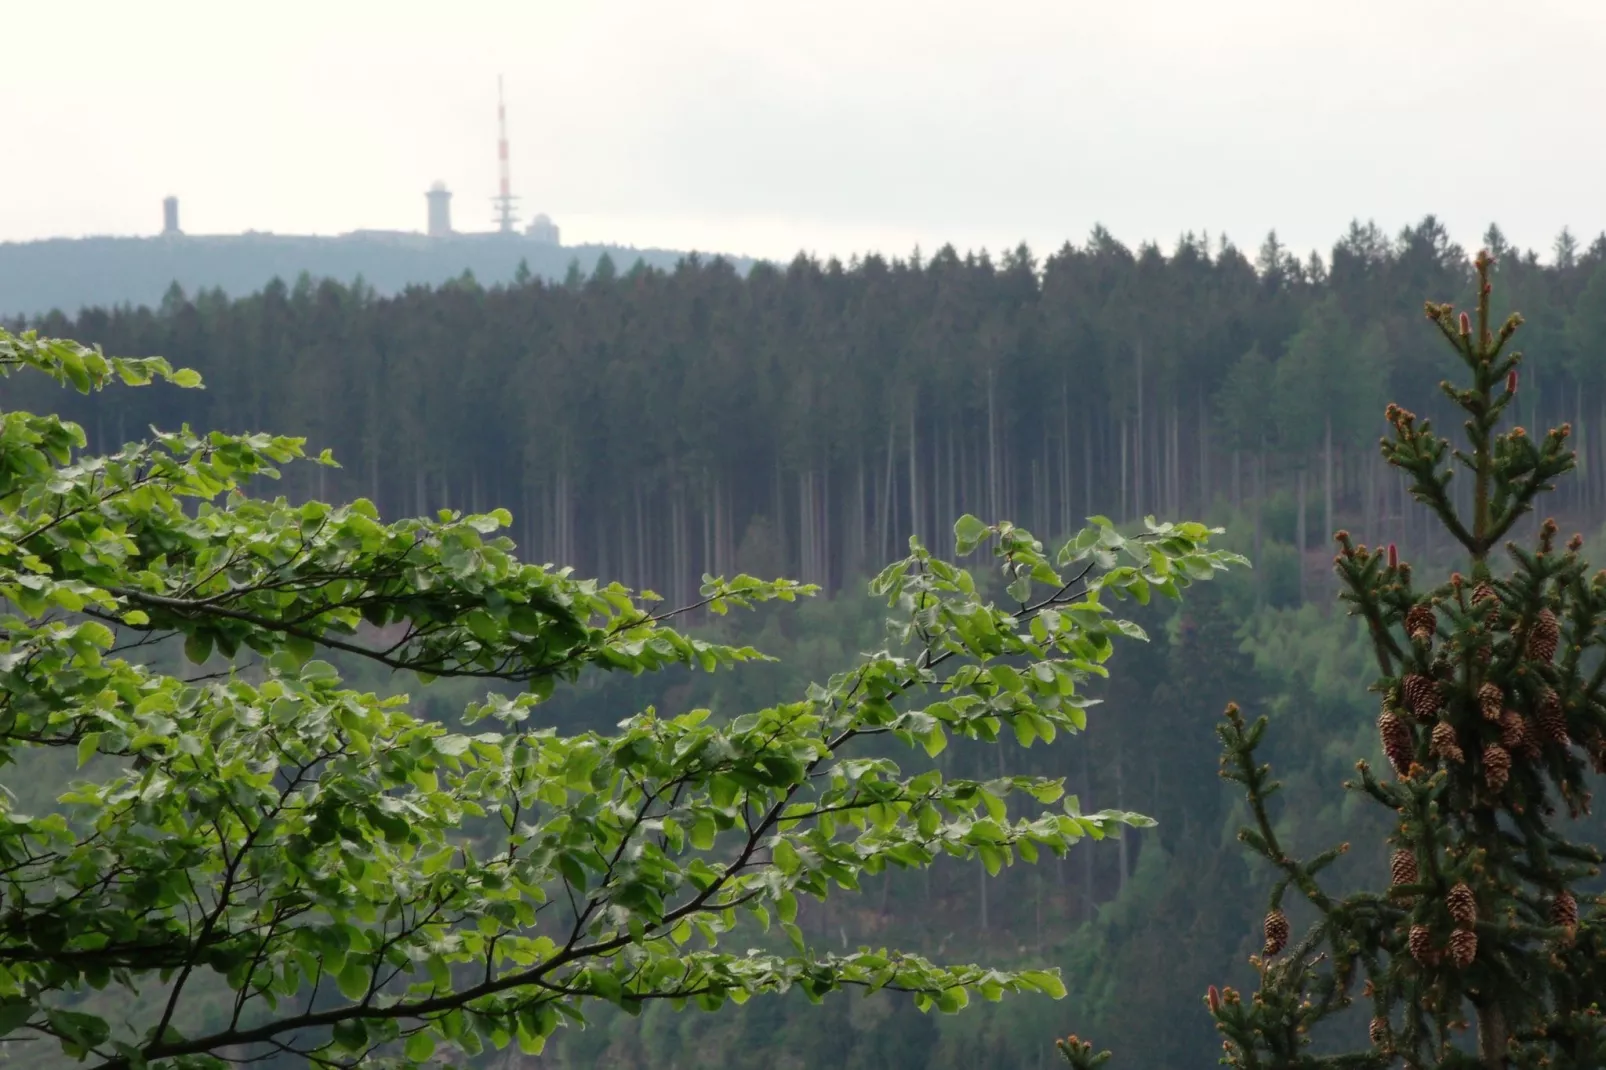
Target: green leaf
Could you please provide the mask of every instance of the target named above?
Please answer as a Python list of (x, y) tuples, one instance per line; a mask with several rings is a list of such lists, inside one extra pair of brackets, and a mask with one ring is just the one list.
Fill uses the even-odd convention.
[(35, 1012), (35, 1006), (27, 1000), (7, 999), (0, 1002), (0, 1036), (8, 1035), (26, 1023)]
[(404, 1049), (404, 1053), (407, 1058), (416, 1062), (425, 1062), (433, 1056), (436, 1046), (435, 1038), (429, 1030), (425, 1029), (411, 1035), (407, 1040)]
[(97, 752), (103, 734), (99, 732), (91, 732), (84, 735), (80, 740), (77, 747), (77, 768), (83, 768)]
[(341, 994), (352, 1000), (360, 1000), (368, 994), (372, 978), (370, 968), (356, 957), (348, 957), (336, 978), (337, 984)]
[(203, 664), (210, 658), (213, 648), (213, 640), (210, 632), (202, 630), (196, 630), (187, 635), (184, 644), (184, 652), (187, 659), (194, 664), (199, 665)]
[(989, 532), (989, 526), (971, 514), (965, 514), (955, 522), (954, 531), (956, 542), (956, 552), (962, 556), (973, 552), (980, 542)]
[(773, 847), (773, 858), (776, 865), (784, 874), (790, 875), (796, 873), (801, 867), (801, 859), (798, 853), (791, 843), (786, 838), (778, 838)]

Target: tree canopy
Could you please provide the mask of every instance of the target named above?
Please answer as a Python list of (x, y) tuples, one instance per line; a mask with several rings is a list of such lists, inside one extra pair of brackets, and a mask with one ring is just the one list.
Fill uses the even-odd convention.
[[(157, 432), (104, 455), (86, 451), (84, 429), (55, 415), (0, 412), (0, 758), (11, 779), (71, 754), (81, 772), (56, 804), (28, 814), (0, 795), (0, 1036), (48, 1045), (101, 1070), (215, 1067), (287, 1055), (323, 1066), (410, 1065), (491, 1045), (538, 1050), (558, 1027), (603, 1001), (633, 1012), (656, 1000), (709, 1008), (795, 987), (817, 999), (844, 986), (909, 992), (922, 1008), (953, 1009), (1013, 992), (1063, 993), (1056, 970), (947, 965), (888, 948), (831, 953), (810, 945), (795, 924), (797, 904), (894, 867), (925, 867), (941, 854), (979, 860), (989, 871), (1147, 820), (1119, 810), (1084, 811), (1059, 778), (1007, 774), (971, 780), (906, 769), (876, 744), (898, 742), (919, 762), (955, 737), (1026, 747), (1085, 729), (1088, 689), (1121, 638), (1143, 632), (1113, 612), (1117, 600), (1172, 596), (1241, 560), (1210, 545), (1210, 528), (1149, 522), (1130, 537), (1100, 517), (1052, 554), (1022, 528), (963, 516), (954, 527), (960, 555), (988, 543), (1000, 576), (994, 584), (932, 554), (917, 540), (871, 584), (892, 610), (890, 642), (790, 702), (751, 711), (627, 710), (615, 729), (564, 734), (541, 723), (542, 702), (595, 674), (717, 669), (762, 659), (758, 650), (692, 637), (675, 621), (813, 593), (795, 581), (706, 576), (694, 601), (664, 609), (658, 596), (518, 559), (505, 510), (386, 522), (367, 499), (344, 506), (249, 497), (242, 488), (306, 462), (302, 440), (263, 434)], [(200, 379), (159, 359), (117, 359), (73, 342), (0, 332), (0, 372), (35, 372), (82, 391), (159, 380), (194, 388)], [(493, 687), (452, 726), (414, 715), (405, 700), (345, 686), (338, 665), (378, 665), (418, 680), (461, 677)], [(190, 667), (158, 665), (173, 644)]]

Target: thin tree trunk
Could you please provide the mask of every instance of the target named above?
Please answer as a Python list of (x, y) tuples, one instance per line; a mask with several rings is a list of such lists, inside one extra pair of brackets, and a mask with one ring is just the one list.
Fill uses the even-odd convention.
[(1124, 524), (1132, 515), (1128, 507), (1128, 441), (1126, 420), (1123, 416), (1120, 426), (1120, 448), (1121, 512), (1120, 519)]
[(1298, 470), (1296, 480), (1297, 507), (1296, 522), (1297, 531), (1296, 538), (1298, 552), (1299, 574), (1299, 596), (1302, 604), (1307, 598), (1305, 564), (1307, 545), (1306, 470), (1303, 464)]
[[(1083, 473), (1084, 506), (1083, 517), (1092, 516), (1093, 470), (1093, 431), (1091, 419), (1084, 418)], [(1069, 531), (1079, 529), (1081, 525), (1073, 521), (1069, 527)]]
[(1137, 404), (1135, 432), (1133, 436), (1134, 455), (1133, 460), (1134, 481), (1133, 494), (1133, 517), (1142, 517), (1144, 513), (1144, 377), (1143, 373), (1144, 357), (1143, 341), (1139, 339), (1137, 347), (1136, 372), (1137, 376), (1137, 389), (1136, 396)]
[[(1130, 872), (1129, 859), (1129, 841), (1128, 830), (1123, 828), (1117, 831), (1119, 875), (1117, 894), (1123, 893)], [(1114, 768), (1116, 784), (1116, 809), (1125, 811), (1124, 788), (1124, 748), (1117, 742)]]
[(912, 402), (909, 417), (909, 482), (910, 534), (918, 537), (922, 536), (922, 513), (920, 507), (917, 459), (917, 428), (914, 407)]
[[(1256, 455), (1254, 467), (1253, 506), (1253, 540), (1255, 561), (1262, 561), (1263, 531), (1262, 516), (1263, 512), (1264, 470), (1265, 461), (1264, 452), (1264, 442), (1261, 449)], [(1257, 585), (1264, 596), (1264, 581), (1258, 578), (1265, 574), (1257, 571)]]
[(987, 498), (990, 515), (988, 519), (988, 523), (996, 523), (1001, 519), (1000, 506), (1000, 472), (996, 433), (996, 412), (994, 378), (993, 370), (989, 368), (987, 380), (987, 431), (988, 435), (987, 458)]
[(1331, 415), (1327, 414), (1324, 423), (1324, 521), (1323, 539), (1331, 539), (1335, 532), (1334, 507), (1334, 453)]
[(894, 425), (888, 421), (887, 464), (882, 492), (877, 503), (879, 516), (880, 551), (878, 565), (890, 559), (891, 551), (892, 497), (893, 487), (895, 447)]

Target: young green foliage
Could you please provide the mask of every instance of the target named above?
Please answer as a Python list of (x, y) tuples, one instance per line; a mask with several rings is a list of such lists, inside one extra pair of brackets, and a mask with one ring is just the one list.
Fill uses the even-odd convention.
[[(1060, 780), (1006, 775), (980, 782), (905, 770), (864, 745), (882, 735), (935, 755), (951, 735), (1030, 746), (1085, 727), (1086, 680), (1103, 673), (1117, 637), (1142, 633), (1112, 614), (1113, 600), (1168, 595), (1233, 563), (1199, 524), (1155, 525), (1129, 539), (1101, 518), (1052, 557), (1025, 530), (964, 517), (955, 527), (961, 553), (990, 540), (1012, 602), (1003, 608), (983, 596), (973, 576), (917, 543), (871, 585), (895, 611), (895, 642), (792, 702), (731, 717), (647, 709), (604, 731), (565, 736), (539, 724), (539, 703), (590, 672), (729, 667), (763, 655), (677, 633), (672, 619), (812, 593), (795, 582), (708, 578), (695, 605), (658, 612), (654, 597), (516, 559), (505, 512), (385, 523), (364, 500), (342, 507), (250, 499), (241, 485), (302, 457), (299, 439), (163, 432), (104, 457), (82, 456), (83, 431), (54, 417), (7, 412), (0, 422), (0, 764), (19, 771), (47, 747), (74, 753), (84, 775), (48, 814), (28, 815), (0, 797), (0, 1037), (43, 1039), (99, 1070), (212, 1067), (286, 1054), (320, 1067), (419, 1066), (514, 1043), (529, 1053), (599, 1000), (636, 1013), (651, 999), (709, 1008), (798, 987), (814, 1000), (840, 988), (894, 989), (945, 1012), (1014, 992), (1064, 993), (1057, 971), (942, 964), (887, 948), (832, 955), (811, 946), (796, 923), (799, 898), (855, 889), (866, 875), (929, 864), (940, 854), (978, 860), (991, 871), (1146, 819), (1114, 810), (1083, 814)], [(521, 685), (468, 708), (468, 735), (410, 714), (406, 702), (346, 688), (320, 650), (427, 678), (461, 676)], [(78, 345), (0, 333), (0, 367), (28, 366), (84, 390), (157, 378), (199, 385), (160, 361), (111, 361)], [(198, 667), (221, 654), (231, 667), (181, 679), (122, 656), (171, 636)], [(144, 1020), (95, 1013), (85, 991), (109, 988), (154, 1008)]]
[[(1468, 553), (1468, 572), (1423, 590), (1393, 548), (1367, 549), (1338, 532), (1343, 599), (1368, 625), (1379, 676), (1372, 688), (1381, 696), (1380, 738), (1394, 778), (1380, 777), (1363, 761), (1353, 789), (1394, 811), (1395, 828), (1375, 857), (1389, 869), (1387, 890), (1333, 898), (1316, 877), (1348, 844), (1306, 861), (1292, 856), (1280, 842), (1267, 803), (1279, 786), (1255, 755), (1267, 722), (1250, 725), (1231, 707), (1221, 728), (1224, 776), (1244, 785), (1254, 822), (1240, 837), (1280, 872), (1269, 902), (1259, 990), (1250, 1000), (1211, 992), (1211, 1009), (1226, 1040), (1226, 1064), (1257, 1070), (1315, 1067), (1532, 1068), (1579, 1070), (1606, 1065), (1606, 1027), (1598, 1009), (1606, 993), (1606, 930), (1597, 907), (1579, 917), (1576, 883), (1598, 874), (1601, 851), (1566, 837), (1556, 812), (1563, 805), (1575, 820), (1590, 810), (1584, 759), (1606, 768), (1606, 665), (1599, 655), (1606, 618), (1606, 573), (1589, 574), (1577, 537), (1563, 550), (1555, 546), (1556, 524), (1545, 521), (1532, 548), (1509, 542), (1510, 571), (1494, 573), (1489, 553), (1574, 462), (1565, 425), (1535, 441), (1520, 426), (1501, 433), (1501, 419), (1517, 391), (1520, 356), (1505, 349), (1522, 320), (1514, 315), (1497, 330), (1490, 328), (1491, 257), (1477, 257), (1478, 302), (1472, 315), (1429, 303), (1426, 314), (1462, 359), (1471, 384), (1443, 390), (1466, 414), (1466, 450), (1456, 450), (1425, 421), (1391, 404), (1382, 455), (1411, 478), (1412, 490)], [(1370, 1048), (1318, 1057), (1310, 1049), (1313, 1028), (1358, 999), (1369, 1011)], [(1315, 908), (1315, 926), (1292, 944), (1281, 901), (1290, 888)], [(1470, 516), (1458, 510), (1448, 487), (1457, 465), (1473, 478)]]

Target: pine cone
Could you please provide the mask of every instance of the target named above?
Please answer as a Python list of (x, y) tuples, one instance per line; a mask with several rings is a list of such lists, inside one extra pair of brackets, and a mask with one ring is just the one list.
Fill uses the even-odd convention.
[(1400, 849), (1392, 853), (1390, 868), (1391, 885), (1413, 885), (1417, 883), (1419, 878), (1418, 864), (1414, 852), (1406, 849)]
[(1369, 1036), (1373, 1045), (1380, 1049), (1386, 1049), (1389, 1041), (1389, 1027), (1387, 1019), (1380, 1017), (1374, 1017), (1371, 1021), (1369, 1029)]
[(1515, 752), (1522, 748), (1527, 738), (1527, 734), (1525, 722), (1521, 715), (1513, 710), (1507, 709), (1502, 713), (1500, 721), (1501, 745), (1511, 752)]
[(1593, 769), (1597, 774), (1606, 774), (1606, 738), (1597, 729), (1589, 740), (1588, 749)]
[(1465, 756), (1458, 744), (1457, 736), (1453, 727), (1449, 722), (1441, 721), (1435, 725), (1432, 735), (1432, 744), (1434, 752), (1444, 759), (1458, 763), (1464, 762)]
[(1418, 603), (1408, 611), (1405, 618), (1405, 625), (1408, 634), (1413, 641), (1431, 642), (1436, 630), (1436, 614), (1428, 603)]
[(1488, 582), (1484, 581), (1479, 583), (1474, 589), (1471, 600), (1475, 606), (1486, 602), (1492, 602), (1496, 608), (1500, 605), (1500, 598), (1497, 590)]
[(1476, 924), (1476, 908), (1475, 897), (1469, 886), (1462, 882), (1455, 885), (1446, 896), (1446, 903), (1451, 917), (1460, 927), (1470, 928)]
[(1559, 624), (1555, 615), (1549, 608), (1544, 608), (1539, 613), (1531, 629), (1528, 640), (1528, 648), (1529, 656), (1537, 660), (1548, 662), (1552, 661), (1559, 645), (1560, 631)]
[(1422, 965), (1429, 966), (1436, 964), (1438, 956), (1432, 945), (1431, 933), (1427, 926), (1418, 924), (1411, 927), (1409, 932), (1408, 943), (1409, 952), (1414, 959)]
[(1275, 908), (1266, 915), (1263, 926), (1265, 940), (1263, 954), (1268, 957), (1276, 955), (1286, 946), (1290, 931), (1289, 921), (1280, 909)]
[(1464, 969), (1471, 965), (1476, 956), (1477, 946), (1477, 938), (1476, 933), (1467, 929), (1458, 929), (1453, 932), (1449, 941), (1449, 952), (1452, 960), (1458, 968)]
[(1563, 889), (1558, 893), (1553, 901), (1551, 909), (1551, 920), (1553, 924), (1570, 929), (1576, 927), (1578, 920), (1578, 910), (1576, 900), (1570, 891)]
[(1402, 720), (1391, 710), (1384, 710), (1377, 722), (1384, 751), (1397, 775), (1403, 776), (1410, 766), (1414, 757), (1414, 748), (1410, 731)]
[(1511, 760), (1510, 754), (1498, 744), (1489, 744), (1484, 749), (1482, 757), (1485, 781), (1491, 792), (1499, 793), (1505, 786), (1509, 779)]
[(1403, 690), (1406, 704), (1417, 717), (1425, 721), (1431, 719), (1437, 712), (1442, 702), (1439, 685), (1433, 678), (1417, 674), (1411, 674), (1404, 677)]
[(1560, 698), (1554, 690), (1547, 688), (1542, 697), (1537, 720), (1540, 731), (1546, 740), (1565, 746), (1570, 746), (1570, 740)]
[(1497, 723), (1504, 707), (1504, 696), (1499, 686), (1491, 682), (1486, 682), (1478, 689), (1478, 698), (1483, 717), (1487, 720)]

